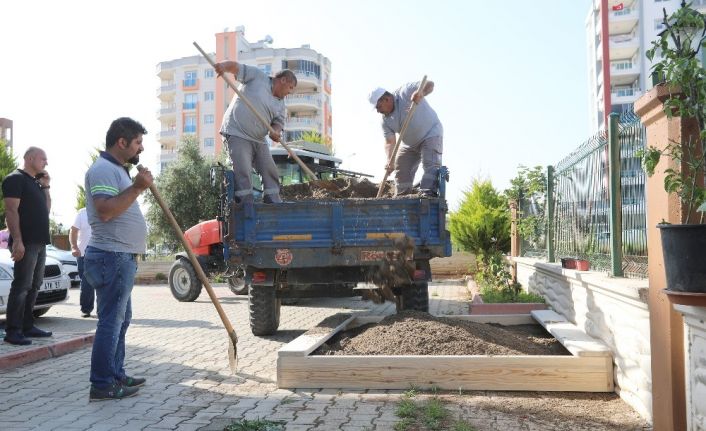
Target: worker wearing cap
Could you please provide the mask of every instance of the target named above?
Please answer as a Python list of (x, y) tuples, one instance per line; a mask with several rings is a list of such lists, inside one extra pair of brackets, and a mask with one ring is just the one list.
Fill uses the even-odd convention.
[[(382, 127), (385, 138), (385, 148), (389, 167), (394, 165), (396, 186), (396, 195), (409, 194), (412, 190), (414, 177), (421, 160), (424, 171), (420, 186), (421, 192), (428, 196), (434, 196), (438, 187), (437, 176), (441, 164), (443, 144), (443, 128), (436, 113), (431, 107), (424, 97), (433, 91), (435, 84), (431, 81), (427, 81), (423, 89), (417, 92), (420, 82), (409, 83), (392, 92), (379, 87), (372, 91), (369, 96), (369, 101), (382, 116)], [(390, 160), (396, 141), (396, 134), (400, 132), (406, 116), (410, 109), (413, 101), (418, 105), (408, 125), (394, 161)]]

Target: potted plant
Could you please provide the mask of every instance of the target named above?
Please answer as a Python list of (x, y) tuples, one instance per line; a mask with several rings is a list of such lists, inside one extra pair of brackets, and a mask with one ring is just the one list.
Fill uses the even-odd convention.
[(671, 142), (663, 149), (650, 147), (642, 152), (643, 165), (647, 174), (651, 176), (662, 158), (666, 158), (669, 166), (663, 171), (665, 175), (664, 186), (666, 191), (678, 196), (686, 214), (684, 224), (659, 223), (663, 251), (668, 293), (706, 294), (706, 225), (703, 220), (706, 209), (706, 190), (704, 186), (704, 172), (705, 162), (704, 143), (706, 139), (706, 71), (698, 59), (706, 42), (706, 27), (703, 15), (682, 1), (681, 7), (668, 17), (665, 9), (663, 23), (666, 28), (652, 44), (652, 48), (647, 51), (647, 57), (651, 60), (658, 56), (662, 59), (653, 65), (653, 75), (663, 80), (660, 84), (670, 91), (664, 102), (664, 111), (668, 118), (677, 117), (694, 120), (698, 128), (698, 137), (679, 142)]

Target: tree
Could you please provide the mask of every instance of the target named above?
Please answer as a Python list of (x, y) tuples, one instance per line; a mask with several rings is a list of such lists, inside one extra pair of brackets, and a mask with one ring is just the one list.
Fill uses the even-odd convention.
[[(83, 185), (77, 185), (77, 189), (76, 202), (75, 208), (77, 211), (86, 206), (86, 196), (85, 189)], [(90, 153), (91, 162), (89, 165), (89, 167), (96, 161), (100, 154), (100, 150), (96, 147)]]
[[(155, 184), (165, 202), (172, 212), (179, 225), (183, 231), (203, 220), (213, 219), (217, 215), (219, 199), (217, 189), (211, 186), (209, 172), (212, 161), (204, 158), (199, 152), (198, 140), (194, 137), (186, 136), (179, 147), (178, 159), (167, 167), (156, 179)], [(147, 221), (150, 227), (150, 242), (161, 242), (174, 250), (181, 244), (152, 194), (146, 194), (146, 201), (149, 206), (147, 213)]]
[[(11, 149), (8, 149), (6, 141), (0, 137), (0, 177), (3, 181), (4, 178), (18, 167), (17, 162), (13, 154)], [(4, 199), (0, 198), (0, 229), (5, 229), (6, 225), (5, 220), (5, 214)]]
[(465, 192), (459, 210), (450, 216), (450, 230), (455, 243), (459, 244), (464, 250), (472, 252), (482, 259), (498, 253), (510, 251), (510, 215), (505, 197), (497, 191), (489, 180), (482, 181), (477, 179), (473, 181), (471, 189)]
[(301, 138), (303, 141), (320, 144), (322, 145), (326, 145), (326, 143), (321, 134), (315, 131), (306, 131), (301, 134)]

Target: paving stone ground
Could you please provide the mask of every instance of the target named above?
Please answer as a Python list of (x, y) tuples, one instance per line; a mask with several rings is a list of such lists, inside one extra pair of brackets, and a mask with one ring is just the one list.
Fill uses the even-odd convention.
[[(303, 299), (296, 305), (282, 307), (280, 330), (275, 336), (254, 337), (248, 328), (247, 297), (234, 295), (224, 286), (215, 286), (216, 291), (239, 336), (237, 373), (233, 376), (228, 367), (226, 333), (205, 291), (194, 303), (181, 303), (175, 300), (166, 285), (136, 286), (133, 292), (133, 320), (127, 335), (126, 369), (130, 375), (146, 377), (148, 381), (136, 397), (115, 401), (88, 403), (90, 348), (0, 372), (0, 430), (161, 430), (220, 430), (235, 420), (264, 418), (287, 421), (286, 430), (392, 430), (397, 419), (393, 412), (404, 391), (373, 391), (338, 389), (284, 391), (276, 387), (276, 353), (279, 348), (332, 314), (347, 311), (358, 311), (374, 314), (394, 313), (394, 304), (378, 304), (353, 298), (319, 299)], [(55, 331), (58, 339), (68, 334), (86, 334), (94, 330), (96, 319), (81, 319), (78, 304), (78, 290), (72, 289), (69, 302), (53, 307), (38, 323), (42, 328)], [(477, 409), (457, 403), (453, 409), (480, 429), (517, 430), (548, 429), (523, 417)], [(443, 282), (430, 285), (430, 310), (437, 315), (466, 314), (468, 309), (466, 288), (463, 283)], [(0, 342), (0, 355), (15, 347)]]

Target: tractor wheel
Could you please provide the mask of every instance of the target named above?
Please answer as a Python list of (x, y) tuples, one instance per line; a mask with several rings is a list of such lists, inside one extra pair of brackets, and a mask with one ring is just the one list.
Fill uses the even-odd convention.
[(249, 290), (249, 317), (251, 330), (254, 335), (258, 336), (275, 334), (279, 325), (280, 317), (281, 300), (276, 297), (276, 291), (274, 286), (252, 285)]
[(189, 261), (180, 257), (173, 264), (170, 270), (169, 277), (169, 285), (173, 296), (180, 302), (192, 302), (198, 298), (202, 289), (202, 283), (197, 277), (195, 270)]
[(428, 282), (425, 281), (421, 282), (414, 282), (401, 287), (401, 310), (412, 310), (428, 312), (429, 307), (428, 286)]

